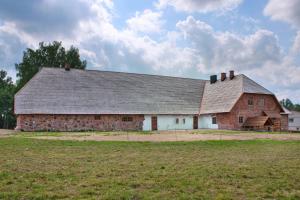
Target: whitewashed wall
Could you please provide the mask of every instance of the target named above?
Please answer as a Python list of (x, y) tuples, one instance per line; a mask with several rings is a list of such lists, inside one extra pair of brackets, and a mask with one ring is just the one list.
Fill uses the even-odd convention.
[(201, 129), (201, 128), (204, 129), (218, 129), (218, 125), (216, 124), (212, 124), (212, 116), (210, 115), (200, 115), (199, 119), (198, 128)]
[(149, 115), (145, 115), (144, 118), (143, 127), (143, 131), (151, 131), (151, 116)]
[[(186, 130), (193, 129), (193, 116), (191, 115), (157, 115), (157, 124), (158, 130)], [(143, 125), (143, 130), (146, 131), (150, 131), (151, 129), (151, 115), (145, 115), (145, 119)], [(180, 119), (178, 124), (176, 124), (176, 118)], [(183, 119), (185, 119), (185, 123), (183, 123)]]
[[(300, 113), (298, 113), (294, 112), (294, 113), (289, 114), (289, 120), (288, 127), (289, 125), (289, 130), (298, 131), (300, 130)], [(290, 122), (290, 119), (293, 119), (293, 122)]]

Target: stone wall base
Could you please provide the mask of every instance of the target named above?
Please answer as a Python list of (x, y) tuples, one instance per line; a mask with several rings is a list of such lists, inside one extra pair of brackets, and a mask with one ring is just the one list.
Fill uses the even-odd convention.
[(110, 131), (131, 130), (138, 130), (136, 131), (142, 130), (144, 118), (144, 115), (59, 115), (36, 114), (32, 115), (17, 115), (17, 125), (16, 129), (24, 131), (91, 131), (95, 130), (102, 131)]

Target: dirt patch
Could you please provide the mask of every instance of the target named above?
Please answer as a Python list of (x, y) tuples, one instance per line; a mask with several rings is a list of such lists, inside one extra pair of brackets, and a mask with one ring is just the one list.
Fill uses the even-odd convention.
[(16, 134), (16, 131), (12, 130), (4, 129), (0, 129), (0, 137), (7, 137), (11, 135)]
[(253, 133), (233, 134), (202, 134), (180, 133), (156, 133), (158, 134), (140, 135), (142, 134), (107, 135), (97, 135), (79, 136), (81, 137), (69, 135), (71, 136), (37, 136), (32, 138), (42, 139), (59, 140), (68, 140), (89, 141), (145, 141), (156, 142), (179, 141), (195, 141), (218, 140), (251, 140), (260, 139), (283, 140), (300, 140), (300, 134), (257, 134)]

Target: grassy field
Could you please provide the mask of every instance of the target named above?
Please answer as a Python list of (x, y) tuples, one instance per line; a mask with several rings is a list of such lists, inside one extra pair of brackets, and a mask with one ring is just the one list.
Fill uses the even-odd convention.
[(38, 140), (19, 137), (0, 138), (0, 199), (83, 199), (213, 199), (300, 199), (300, 141), (272, 141), (268, 140), (240, 141), (172, 142), (165, 143), (121, 142), (91, 142)]

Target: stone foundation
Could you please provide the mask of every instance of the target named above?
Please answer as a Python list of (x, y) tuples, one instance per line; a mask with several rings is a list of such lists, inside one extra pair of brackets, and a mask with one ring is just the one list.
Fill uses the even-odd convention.
[(142, 130), (143, 125), (144, 117), (143, 115), (45, 115), (41, 114), (35, 115), (17, 115), (17, 125), (16, 129), (24, 131), (88, 131), (97, 130), (101, 131), (138, 130)]

